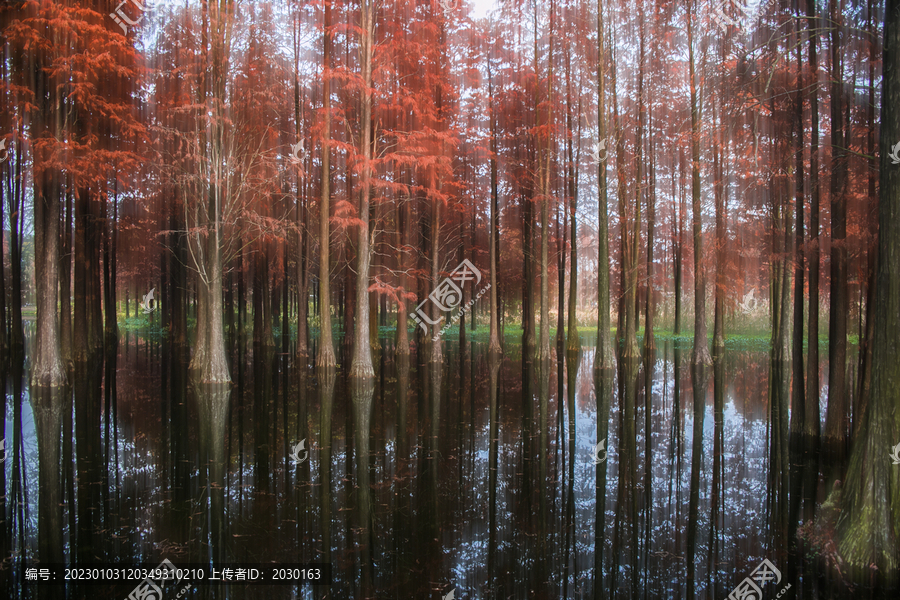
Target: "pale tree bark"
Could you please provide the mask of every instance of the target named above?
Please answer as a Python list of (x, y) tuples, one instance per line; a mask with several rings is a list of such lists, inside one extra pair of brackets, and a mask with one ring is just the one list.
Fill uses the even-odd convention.
[(369, 298), (369, 275), (371, 258), (370, 221), (370, 201), (372, 146), (371, 136), (373, 103), (372, 88), (372, 70), (375, 27), (374, 0), (362, 0), (360, 6), (360, 63), (363, 87), (361, 94), (361, 119), (359, 135), (359, 144), (362, 163), (358, 209), (359, 227), (357, 241), (356, 305), (353, 351), (350, 374), (354, 378), (373, 378), (372, 350), (370, 345)]
[[(570, 271), (568, 309), (568, 319), (566, 335), (566, 350), (567, 354), (579, 353), (581, 346), (577, 323), (578, 267), (577, 238), (577, 187), (578, 171), (574, 153), (572, 129), (571, 72), (571, 49), (568, 49), (566, 56), (567, 108), (567, 128), (570, 133), (567, 140), (567, 155), (568, 171), (567, 175), (568, 193), (571, 200), (570, 233)], [(582, 128), (579, 121), (578, 133)], [(579, 103), (579, 116), (581, 103)]]
[(332, 46), (331, 17), (331, 2), (326, 2), (324, 7), (323, 64), (323, 122), (321, 146), (322, 160), (319, 226), (319, 309), (320, 331), (319, 345), (316, 361), (316, 367), (330, 369), (336, 367), (336, 362), (332, 337), (330, 280), (330, 186), (331, 182), (330, 171), (331, 101), (331, 80), (329, 71)]
[(210, 168), (204, 184), (207, 190), (202, 199), (192, 203), (186, 203), (186, 223), (190, 231), (204, 231), (192, 235), (190, 245), (194, 267), (198, 274), (198, 320), (196, 344), (190, 367), (201, 383), (225, 383), (231, 381), (227, 360), (224, 337), (222, 286), (223, 282), (223, 261), (222, 252), (224, 213), (234, 199), (230, 197), (226, 174), (221, 167), (227, 153), (225, 128), (226, 110), (226, 80), (234, 19), (234, 3), (229, 0), (205, 3), (204, 19), (208, 24), (209, 35), (205, 51), (208, 70), (204, 75), (200, 92), (202, 101), (212, 116), (198, 115), (201, 131), (201, 152)]

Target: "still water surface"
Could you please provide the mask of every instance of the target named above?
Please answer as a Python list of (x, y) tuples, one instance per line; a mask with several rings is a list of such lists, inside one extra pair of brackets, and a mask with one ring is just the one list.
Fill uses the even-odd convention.
[[(597, 396), (592, 347), (572, 362), (522, 363), (521, 348), (508, 344), (505, 358), (492, 364), (484, 344), (445, 342), (443, 369), (394, 358), (389, 339), (376, 357), (376, 378), (372, 386), (352, 386), (342, 370), (328, 377), (285, 353), (243, 346), (232, 355), (233, 387), (212, 388), (190, 384), (185, 355), (165, 344), (126, 334), (111, 354), (77, 370), (60, 411), (52, 412), (28, 393), (23, 360), (9, 360), (0, 372), (5, 394), (2, 575), (9, 598), (126, 598), (135, 584), (62, 588), (24, 583), (24, 568), (39, 559), (87, 566), (93, 563), (219, 563), (331, 562), (333, 586), (212, 586), (195, 581), (182, 598), (439, 598), (453, 589), (457, 598), (685, 598), (692, 583), (697, 598), (723, 598), (766, 557), (777, 566), (784, 549), (773, 548), (768, 512), (768, 351), (727, 350), (719, 383), (710, 375), (697, 393), (704, 399), (695, 413), (689, 349), (661, 342), (649, 376), (640, 368), (634, 419), (626, 419), (621, 407), (621, 381), (607, 382), (611, 393), (608, 439), (598, 441)], [(718, 428), (713, 398), (718, 384), (725, 400)], [(765, 597), (774, 597), (782, 584), (767, 586)]]

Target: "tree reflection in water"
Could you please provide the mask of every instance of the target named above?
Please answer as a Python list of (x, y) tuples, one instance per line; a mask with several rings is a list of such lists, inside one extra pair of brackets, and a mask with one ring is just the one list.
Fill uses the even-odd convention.
[[(38, 598), (22, 586), (22, 561), (137, 562), (331, 562), (335, 581), (331, 587), (195, 586), (185, 598), (435, 598), (453, 588), (457, 598), (566, 598), (721, 597), (764, 556), (776, 559), (766, 493), (769, 485), (768, 360), (766, 352), (728, 350), (716, 365), (713, 396), (707, 398), (708, 373), (688, 373), (683, 350), (660, 342), (655, 360), (622, 361), (618, 372), (595, 372), (593, 347), (574, 357), (537, 364), (521, 357), (521, 348), (508, 343), (506, 357), (488, 356), (486, 344), (472, 340), (462, 358), (454, 342), (445, 342), (444, 365), (392, 353), (387, 339), (375, 379), (353, 384), (343, 370), (311, 370), (315, 352), (299, 367), (294, 356), (238, 342), (232, 356), (233, 387), (190, 382), (185, 351), (137, 336), (125, 336), (115, 352), (76, 372), (70, 387), (51, 392), (24, 389), (22, 364), (6, 361), (6, 450), (2, 544), (7, 557), (2, 584), (7, 597)], [(133, 586), (43, 589), (46, 597), (126, 597)], [(302, 438), (309, 458), (296, 465), (288, 454)], [(595, 465), (593, 449), (604, 439), (608, 459)]]

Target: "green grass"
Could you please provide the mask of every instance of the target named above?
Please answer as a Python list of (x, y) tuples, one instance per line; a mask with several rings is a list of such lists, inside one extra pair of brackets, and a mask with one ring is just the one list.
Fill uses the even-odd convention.
[[(158, 340), (164, 337), (168, 332), (161, 327), (159, 315), (134, 314), (127, 319), (122, 312), (118, 316), (118, 323), (120, 330), (127, 331), (149, 339)], [(771, 332), (766, 329), (754, 332), (726, 333), (726, 349), (766, 351), (771, 348)], [(691, 348), (693, 344), (693, 333), (690, 329), (677, 335), (669, 329), (656, 329), (654, 333), (658, 343), (673, 342), (678, 348)], [(487, 343), (489, 339), (489, 323), (484, 319), (479, 319), (476, 329), (471, 331), (471, 324), (467, 323), (466, 337), (470, 341)], [(596, 324), (586, 323), (578, 326), (580, 340), (583, 347), (593, 347), (596, 343)], [(522, 341), (523, 330), (518, 322), (507, 323), (504, 333), (504, 343), (515, 345)], [(396, 334), (396, 323), (379, 326), (378, 336), (382, 339), (392, 339)], [(458, 341), (460, 333), (458, 321), (441, 334), (445, 341)], [(335, 318), (332, 322), (332, 334), (334, 339), (339, 339), (346, 333), (342, 322)], [(318, 318), (311, 315), (309, 326), (310, 339), (317, 339), (319, 335)], [(415, 339), (417, 325), (409, 320), (407, 327), (410, 339)], [(281, 334), (280, 321), (273, 325), (273, 334), (277, 339)], [(827, 348), (828, 340), (827, 335), (819, 335), (819, 346)], [(290, 339), (296, 339), (297, 329), (293, 322), (289, 328)], [(848, 336), (848, 341), (851, 346), (858, 346), (858, 336)], [(188, 330), (192, 331), (196, 323), (194, 317), (188, 317)], [(550, 332), (551, 344), (555, 344), (556, 328), (551, 326)], [(637, 332), (638, 342), (642, 343), (645, 331), (641, 328)], [(247, 323), (248, 330), (252, 330), (252, 323)], [(617, 328), (613, 327), (611, 332), (615, 335)], [(712, 329), (708, 342), (712, 342)]]

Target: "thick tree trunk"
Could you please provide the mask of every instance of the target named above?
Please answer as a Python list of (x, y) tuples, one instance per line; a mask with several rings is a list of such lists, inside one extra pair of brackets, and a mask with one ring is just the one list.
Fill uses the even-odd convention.
[(89, 188), (83, 187), (77, 190), (75, 202), (74, 267), (74, 321), (73, 360), (77, 363), (86, 362), (91, 356), (91, 329), (90, 292), (88, 241), (90, 194)]
[[(598, 321), (597, 344), (594, 367), (600, 372), (611, 372), (615, 366), (615, 355), (613, 351), (610, 312), (610, 282), (609, 229), (607, 175), (607, 163), (605, 155), (597, 166), (598, 172), (598, 294)], [(597, 72), (598, 102), (597, 110), (598, 116), (598, 143), (607, 144), (605, 105), (605, 63), (604, 26), (601, 0), (597, 0), (598, 67)], [(605, 466), (602, 484), (605, 489)], [(607, 148), (607, 155), (613, 149)]]
[(825, 464), (843, 464), (845, 460), (843, 440), (845, 436), (849, 407), (846, 378), (847, 362), (847, 325), (849, 306), (847, 283), (846, 211), (847, 157), (843, 118), (843, 87), (841, 61), (841, 29), (837, 23), (839, 8), (836, 0), (831, 0), (831, 17), (833, 25), (831, 31), (831, 137), (832, 159), (830, 194), (831, 222), (831, 253), (829, 331), (829, 384), (824, 436)]
[[(572, 136), (570, 134), (567, 138), (567, 161), (568, 167), (567, 180), (568, 194), (571, 203), (570, 214), (570, 268), (568, 310), (568, 319), (566, 335), (566, 354), (572, 354), (580, 351), (581, 347), (577, 324), (578, 270), (577, 235), (577, 183), (578, 173), (574, 153)], [(568, 50), (566, 69), (567, 93), (567, 129), (572, 133), (572, 112), (570, 87), (571, 77), (571, 52)]]
[(324, 9), (323, 62), (323, 122), (321, 148), (322, 157), (321, 184), (319, 224), (319, 310), (320, 332), (319, 345), (316, 361), (316, 367), (330, 369), (336, 367), (336, 362), (332, 337), (330, 274), (330, 187), (331, 183), (330, 164), (331, 110), (331, 81), (329, 73), (332, 43), (331, 20), (331, 3), (327, 2)]
[(66, 375), (61, 358), (58, 317), (58, 236), (60, 212), (59, 187), (56, 174), (43, 164), (37, 172), (34, 205), (35, 252), (35, 275), (37, 304), (36, 337), (32, 360), (31, 385), (47, 387), (61, 386), (65, 383)]
[(876, 324), (872, 356), (872, 381), (868, 404), (864, 408), (859, 431), (854, 437), (843, 497), (842, 510), (837, 529), (838, 550), (851, 569), (853, 581), (869, 582), (874, 575), (878, 587), (890, 587), (897, 584), (898, 562), (895, 534), (900, 528), (900, 489), (887, 456), (900, 431), (900, 414), (895, 410), (897, 391), (900, 387), (900, 355), (895, 348), (900, 335), (900, 238), (900, 169), (888, 160), (892, 146), (900, 136), (900, 3), (896, 0), (887, 0), (885, 13), (882, 105), (881, 109), (879, 231), (874, 317)]
[[(115, 218), (110, 218), (109, 211), (109, 200), (104, 198), (101, 205), (102, 209), (101, 219), (102, 231), (103, 279), (104, 337), (105, 345), (112, 347), (117, 339), (118, 334), (115, 295), (115, 250), (114, 237), (117, 230), (117, 222)], [(115, 206), (117, 194), (115, 189), (111, 200)]]
[[(308, 222), (309, 212), (306, 199), (307, 195), (304, 191), (304, 185), (309, 187), (308, 177), (304, 179), (297, 176), (296, 202), (297, 252), (296, 256), (297, 272), (297, 356), (305, 359), (308, 355), (308, 320), (309, 300), (308, 295), (309, 273)], [(299, 140), (302, 134), (301, 127), (302, 117), (300, 107), (299, 58), (300, 53), (298, 23), (294, 28), (294, 104), (295, 134)], [(304, 169), (311, 167), (311, 162), (307, 161)], [(285, 270), (285, 289), (287, 286), (287, 270)], [(285, 257), (285, 265), (289, 261)]]
[[(726, 278), (725, 273), (726, 242), (725, 219), (725, 189), (723, 159), (720, 147), (720, 134), (717, 130), (714, 134), (713, 151), (714, 158), (713, 162), (714, 184), (715, 213), (716, 281), (715, 289), (713, 355), (714, 360), (723, 356), (725, 345), (724, 322)], [(718, 125), (715, 105), (713, 105), (713, 123)], [(717, 101), (721, 100), (721, 94), (717, 94)]]
[(357, 240), (356, 306), (357, 311), (354, 330), (354, 340), (350, 376), (354, 378), (373, 378), (372, 351), (370, 346), (369, 301), (369, 277), (371, 257), (370, 244), (370, 203), (372, 147), (371, 138), (373, 100), (372, 91), (372, 68), (375, 27), (374, 5), (372, 0), (361, 0), (360, 65), (362, 72), (361, 124), (359, 134), (360, 151), (362, 164), (358, 210), (359, 224)]
[(708, 347), (705, 276), (702, 262), (703, 254), (701, 196), (700, 167), (701, 109), (698, 97), (698, 84), (695, 69), (695, 61), (693, 43), (693, 20), (689, 15), (688, 21), (689, 70), (691, 103), (692, 148), (692, 218), (694, 257), (694, 306), (695, 310), (693, 364), (711, 365), (711, 358)]
[(534, 255), (533, 251), (534, 243), (534, 191), (533, 184), (523, 199), (524, 203), (523, 214), (523, 272), (522, 315), (524, 352), (532, 354), (537, 344), (537, 338), (535, 330), (534, 289)]
[[(819, 379), (819, 293), (820, 247), (819, 214), (820, 210), (819, 165), (818, 67), (817, 53), (819, 21), (817, 17), (816, 0), (808, 0), (807, 5), (808, 28), (809, 34), (808, 54), (811, 79), (809, 86), (810, 119), (811, 127), (809, 190), (811, 200), (809, 224), (807, 259), (809, 274), (809, 303), (807, 337), (807, 356), (804, 435), (806, 439), (806, 452), (811, 456), (817, 456), (820, 432)], [(815, 489), (805, 488), (804, 495), (807, 499), (815, 501)], [(827, 481), (825, 489), (831, 489), (831, 481)], [(814, 509), (814, 502), (809, 502)]]

